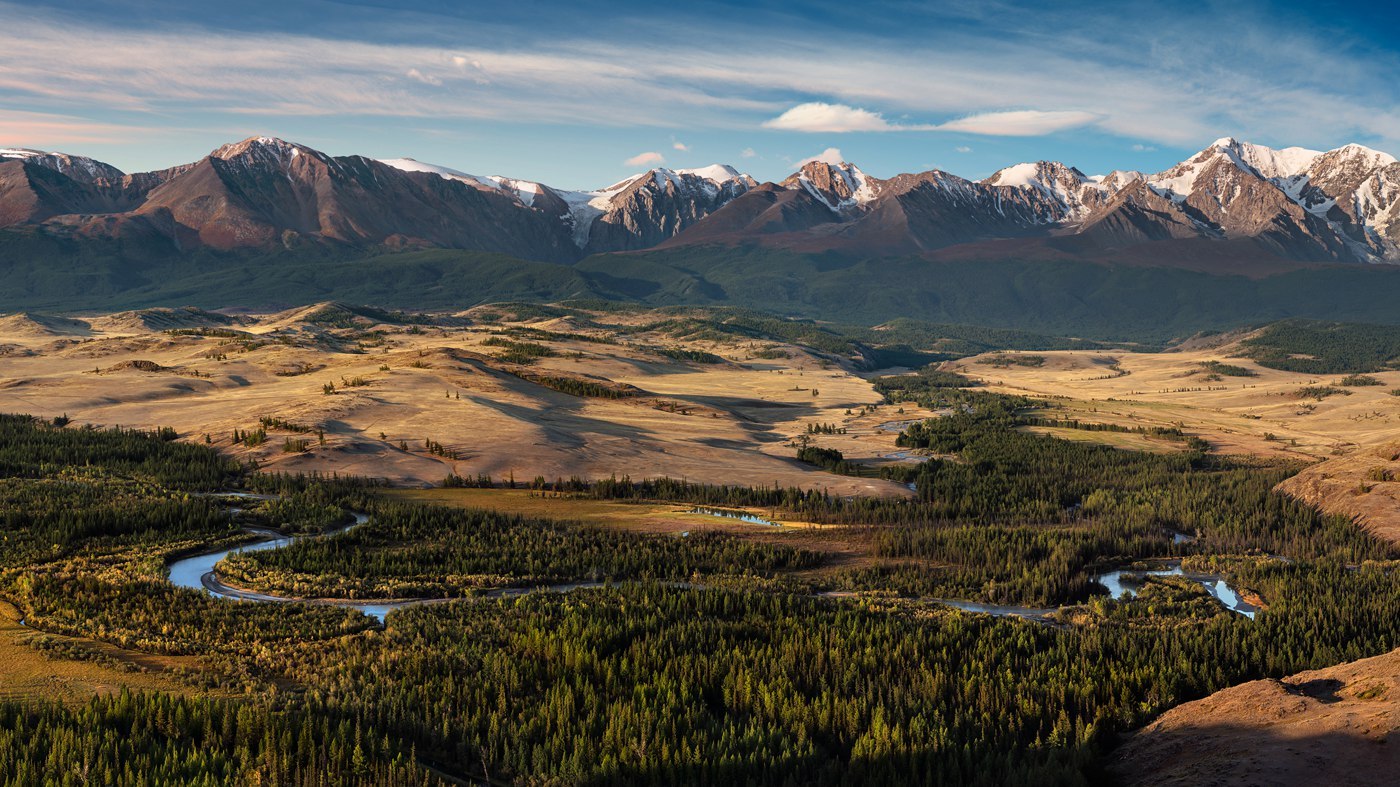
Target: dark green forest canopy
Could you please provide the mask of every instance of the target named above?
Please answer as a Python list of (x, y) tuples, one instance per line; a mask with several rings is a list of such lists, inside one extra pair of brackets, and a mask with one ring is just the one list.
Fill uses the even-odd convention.
[(1393, 305), (1400, 299), (1400, 272), (1381, 266), (1335, 264), (1288, 270), (1260, 278), (1207, 274), (1178, 268), (1014, 259), (935, 261), (913, 257), (868, 258), (801, 254), (758, 247), (693, 247), (594, 256), (572, 265), (525, 261), (498, 254), (445, 250), (380, 253), (320, 247), (257, 254), (179, 253), (106, 244), (24, 228), (0, 230), (0, 311), (108, 311), (155, 306), (286, 307), (333, 299), (394, 309), (459, 309), (500, 301), (554, 302), (569, 299), (639, 303), (654, 306), (685, 304), (741, 307), (861, 326), (885, 325), (904, 317), (917, 323), (895, 323), (895, 336), (918, 336), (918, 323), (987, 327), (948, 333), (945, 352), (965, 352), (987, 341), (986, 329), (1008, 330), (990, 343), (1020, 349), (1057, 349), (1054, 343), (1028, 340), (1017, 332), (1158, 344), (1203, 331), (1261, 324), (1294, 317), (1388, 324), (1400, 322)]
[(1360, 324), (1306, 320), (1289, 320), (1271, 325), (1241, 343), (1245, 355), (1268, 367), (1289, 371), (1313, 374), (1340, 374), (1388, 371), (1400, 365), (1400, 326)]
[[(905, 437), (959, 452), (918, 476), (919, 498), (902, 509), (791, 490), (703, 487), (672, 481), (579, 483), (574, 493), (607, 497), (784, 507), (863, 523), (893, 551), (918, 550), (961, 563), (960, 574), (936, 580), (979, 587), (1005, 568), (1007, 556), (1051, 567), (1052, 582), (1021, 584), (1017, 593), (1064, 592), (1075, 562), (1118, 555), (1119, 542), (1172, 550), (1161, 526), (1191, 524), (1202, 537), (1185, 555), (1262, 594), (1270, 606), (1252, 622), (1207, 601), (1191, 583), (1154, 583), (1139, 601), (1091, 600), (1076, 611), (1094, 624), (1053, 626), (973, 615), (897, 598), (830, 599), (760, 577), (709, 588), (638, 578), (594, 590), (425, 605), (392, 613), (382, 628), (358, 613), (313, 605), (226, 603), (163, 582), (159, 567), (171, 552), (228, 540), (236, 524), (222, 508), (164, 484), (189, 485), (186, 450), (208, 452), (212, 482), (224, 472), (212, 451), (144, 435), (142, 446), (122, 448), (133, 435), (13, 419), (8, 434), (30, 448), (10, 456), (0, 519), (6, 538), (57, 539), (63, 550), (26, 552), (0, 569), (0, 595), (22, 608), (35, 628), (89, 636), (157, 652), (198, 654), (208, 667), (189, 679), (239, 695), (220, 700), (115, 695), (78, 708), (0, 702), (0, 771), (16, 784), (89, 778), (104, 783), (262, 783), (424, 784), (437, 781), (432, 768), (465, 778), (556, 784), (1078, 784), (1096, 780), (1117, 733), (1183, 701), (1253, 678), (1281, 675), (1379, 653), (1400, 644), (1400, 584), (1390, 550), (1348, 523), (1326, 519), (1268, 491), (1289, 468), (1222, 464), (1191, 449), (1152, 457), (1023, 434), (1021, 403), (956, 388), (924, 392), (958, 411)], [(426, 550), (342, 565), (352, 573), (426, 568), (433, 550), (527, 575), (534, 560), (566, 577), (592, 561), (572, 561), (571, 525), (470, 513), (457, 521), (438, 508), (392, 510), (375, 487), (341, 480), (239, 475), (237, 481), (288, 496), (277, 508), (247, 512), (301, 530), (326, 524), (326, 506), (373, 511), (386, 519), (348, 554), (410, 539)], [(775, 572), (803, 564), (797, 554), (716, 550), (711, 543), (692, 557)], [(1071, 459), (1118, 478), (1107, 495), (1089, 473), (1051, 473)], [(60, 453), (72, 440), (111, 463), (64, 464)], [(69, 495), (63, 485), (100, 482), (121, 489), (121, 496)], [(954, 483), (960, 462), (978, 468), (992, 487)], [(1292, 563), (1241, 554), (1268, 549), (1293, 557)], [(459, 522), (482, 530), (465, 541), (451, 532)], [(188, 513), (175, 517), (170, 500), (186, 501)], [(1083, 514), (1059, 507), (1076, 499)]]

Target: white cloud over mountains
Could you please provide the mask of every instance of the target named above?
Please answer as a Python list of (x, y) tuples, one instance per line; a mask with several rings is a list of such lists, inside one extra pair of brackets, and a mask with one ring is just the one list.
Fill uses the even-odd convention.
[(663, 155), (657, 152), (650, 151), (638, 154), (624, 161), (624, 165), (632, 167), (655, 167), (665, 163), (665, 159)]
[(838, 165), (844, 162), (843, 154), (839, 148), (829, 147), (817, 155), (806, 158), (797, 162), (795, 166), (799, 169), (809, 163), (816, 162), (821, 162), (833, 165)]
[(997, 136), (1039, 136), (1091, 124), (1104, 117), (1096, 113), (1067, 110), (1048, 111), (1034, 110), (1015, 110), (974, 114), (937, 125), (935, 130)]
[(1025, 110), (990, 112), (970, 115), (938, 124), (912, 124), (890, 123), (879, 113), (845, 105), (820, 102), (808, 102), (794, 107), (762, 124), (765, 128), (815, 133), (941, 131), (1002, 136), (1038, 136), (1087, 125), (1099, 120), (1102, 116), (1092, 112)]
[(890, 124), (878, 113), (840, 104), (831, 104), (820, 102), (811, 102), (797, 105), (775, 118), (763, 122), (764, 128), (808, 132), (826, 132), (839, 133), (863, 131), (892, 131), (905, 129)]

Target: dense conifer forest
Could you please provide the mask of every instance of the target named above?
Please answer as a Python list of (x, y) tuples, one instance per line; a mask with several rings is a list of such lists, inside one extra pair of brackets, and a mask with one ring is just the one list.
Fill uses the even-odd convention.
[(1394, 368), (1400, 361), (1400, 329), (1394, 326), (1309, 320), (1287, 320), (1267, 326), (1258, 333), (1242, 342), (1246, 355), (1271, 368), (1314, 374), (1337, 374), (1375, 372)]
[[(1150, 454), (1060, 440), (1026, 432), (1031, 402), (931, 384), (915, 394), (951, 412), (910, 428), (901, 440), (936, 455), (909, 478), (918, 491), (911, 500), (847, 499), (799, 489), (700, 486), (672, 480), (535, 481), (540, 494), (767, 509), (790, 519), (832, 525), (871, 541), (878, 561), (872, 568), (829, 567), (821, 553), (732, 535), (642, 536), (572, 523), (408, 503), (358, 480), (259, 475), (166, 433), (87, 429), (15, 416), (0, 417), (0, 593), (38, 631), (200, 659), (176, 676), (189, 688), (180, 694), (120, 693), (74, 707), (18, 698), (0, 702), (0, 770), (9, 784), (435, 784), (445, 777), (498, 784), (1087, 784), (1103, 779), (1101, 764), (1121, 733), (1174, 705), (1232, 684), (1373, 655), (1400, 645), (1400, 583), (1395, 551), (1345, 520), (1326, 517), (1271, 490), (1297, 468), (1217, 457), (1185, 442), (1170, 453)], [(384, 622), (331, 605), (230, 603), (167, 583), (163, 567), (181, 554), (251, 539), (246, 526), (311, 534), (338, 526), (354, 511), (370, 513), (369, 525), (228, 561), (220, 570), (297, 594), (465, 596), (391, 612)], [(1265, 604), (1253, 621), (1222, 608), (1189, 581), (1152, 580), (1135, 599), (1109, 600), (1088, 579), (1096, 569), (1167, 556), (1225, 575)], [(1065, 606), (1042, 622), (962, 613), (932, 602), (930, 596)], [(472, 596), (482, 586), (607, 579), (602, 587), (501, 599)], [(199, 493), (242, 486), (280, 497), (237, 504)]]

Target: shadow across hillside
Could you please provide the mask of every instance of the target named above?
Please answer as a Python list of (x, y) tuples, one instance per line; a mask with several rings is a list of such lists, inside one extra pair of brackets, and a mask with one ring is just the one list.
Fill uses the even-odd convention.
[[(1150, 728), (1127, 737), (1126, 743), (1111, 755), (1109, 783), (1125, 787), (1147, 787), (1151, 785), (1268, 785), (1272, 787), (1320, 787), (1324, 785), (1370, 785), (1395, 784), (1400, 771), (1400, 741), (1387, 741), (1394, 734), (1393, 721), (1352, 719), (1345, 731), (1310, 732), (1305, 725), (1280, 724), (1280, 719), (1268, 719), (1255, 724), (1233, 723), (1205, 724), (1163, 731)], [(1329, 706), (1342, 701), (1335, 693), (1341, 684), (1337, 681), (1321, 680), (1299, 686), (1297, 693)]]

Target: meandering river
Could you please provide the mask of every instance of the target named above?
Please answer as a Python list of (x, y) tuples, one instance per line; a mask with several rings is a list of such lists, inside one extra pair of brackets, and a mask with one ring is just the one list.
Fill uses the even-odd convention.
[[(264, 540), (230, 548), (222, 548), (177, 559), (168, 566), (168, 579), (176, 586), (204, 591), (216, 597), (239, 601), (274, 603), (302, 602), (354, 609), (384, 622), (389, 612), (409, 606), (454, 600), (449, 598), (408, 599), (387, 601), (365, 601), (342, 599), (302, 599), (257, 592), (228, 586), (219, 579), (214, 567), (228, 555), (282, 548), (302, 539), (331, 537), (364, 525), (369, 519), (368, 515), (356, 512), (352, 523), (320, 534), (304, 536), (288, 536), (272, 530), (249, 528), (246, 532), (264, 536)], [(1226, 608), (1253, 620), (1258, 609), (1242, 599), (1222, 576), (1184, 572), (1177, 561), (1157, 569), (1120, 569), (1095, 575), (1092, 580), (1106, 588), (1113, 598), (1136, 595), (1140, 584), (1135, 578), (1147, 576), (1184, 576), (1199, 583)], [(1000, 605), (952, 599), (931, 599), (936, 603), (968, 612), (1042, 620), (1060, 608), (1037, 608), (1009, 605)], [(560, 592), (603, 587), (603, 582), (572, 582), (545, 586), (496, 588), (471, 596), (475, 598), (510, 598), (534, 592)], [(772, 526), (780, 525), (745, 512), (698, 507), (689, 512)], [(274, 496), (243, 493), (220, 493), (210, 496), (268, 500)], [(691, 588), (690, 583), (676, 583)], [(826, 596), (845, 594), (816, 594)]]
[[(168, 578), (175, 586), (204, 591), (216, 597), (232, 600), (271, 603), (309, 603), (353, 609), (375, 618), (382, 624), (390, 611), (414, 605), (450, 601), (454, 598), (432, 598), (373, 601), (342, 599), (305, 599), (281, 596), (232, 587), (222, 582), (215, 571), (217, 564), (229, 555), (282, 548), (302, 539), (331, 537), (354, 529), (370, 521), (367, 514), (356, 512), (352, 523), (320, 534), (301, 536), (289, 536), (276, 531), (247, 527), (246, 532), (263, 536), (264, 540), (230, 548), (221, 548), (178, 559), (168, 565)], [(553, 585), (495, 588), (475, 594), (471, 598), (508, 598), (541, 591), (565, 592), (604, 586), (602, 582), (571, 582)], [(210, 494), (210, 497), (266, 500), (274, 500), (276, 496), (234, 492)]]
[(249, 528), (248, 532), (265, 536), (264, 540), (240, 546), (197, 554), (174, 561), (168, 566), (168, 575), (171, 582), (180, 587), (205, 591), (217, 597), (241, 601), (284, 603), (299, 601), (343, 607), (357, 610), (378, 619), (382, 623), (390, 611), (414, 604), (423, 603), (428, 600), (380, 601), (366, 601), (322, 599), (308, 600), (286, 597), (230, 587), (222, 582), (215, 571), (215, 566), (229, 555), (282, 548), (304, 538), (329, 537), (359, 527), (368, 521), (368, 515), (356, 513), (354, 522), (343, 527), (314, 536), (289, 536), (273, 531)]

